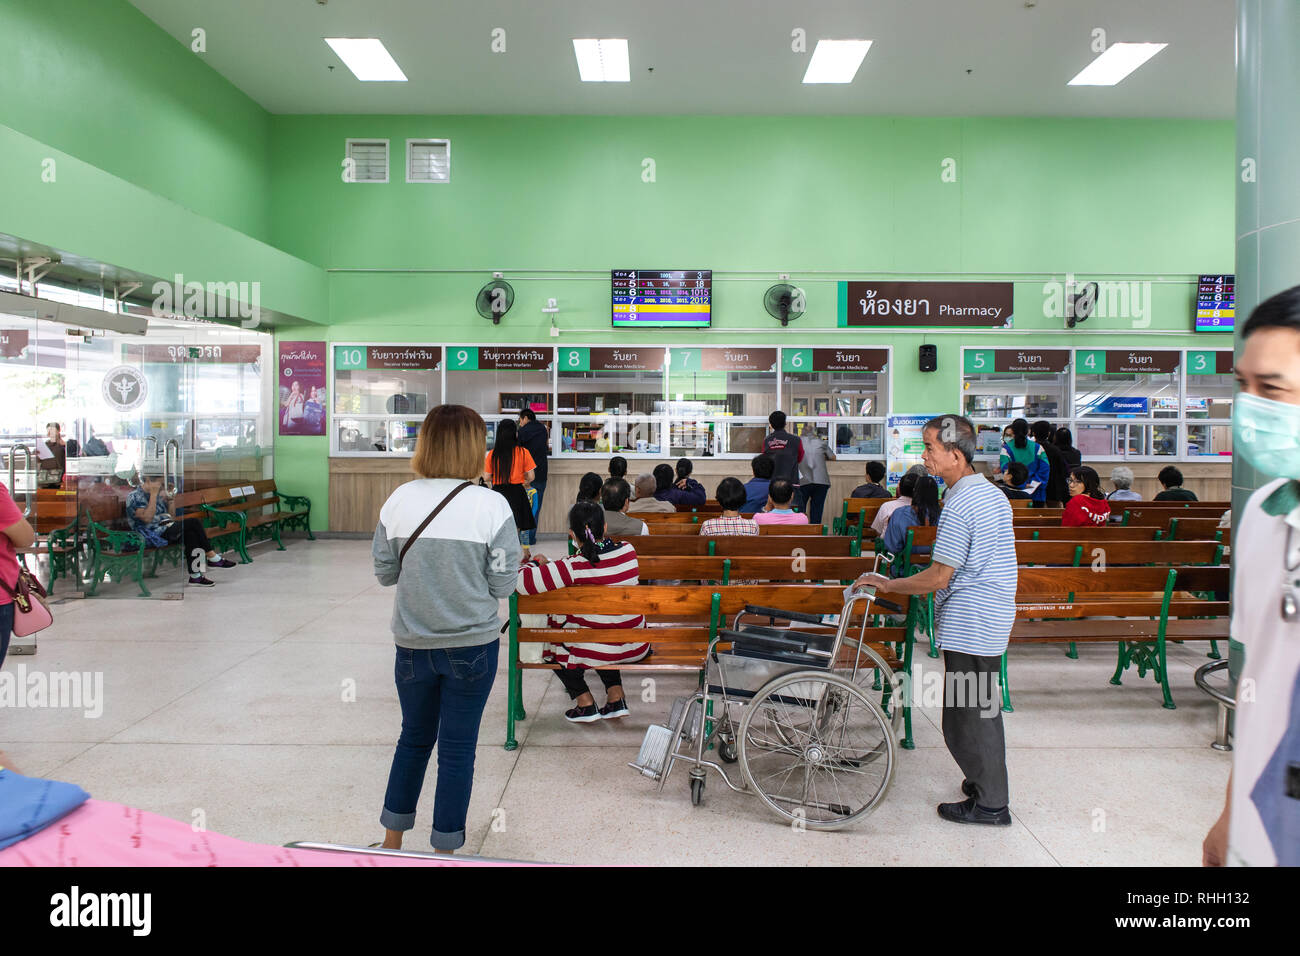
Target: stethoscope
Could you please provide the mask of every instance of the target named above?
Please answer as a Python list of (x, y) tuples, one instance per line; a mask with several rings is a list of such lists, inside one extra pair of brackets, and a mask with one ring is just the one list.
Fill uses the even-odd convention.
[(1296, 529), (1293, 525), (1288, 524), (1286, 544), (1284, 554), (1284, 569), (1283, 592), (1280, 608), (1282, 619), (1290, 624), (1300, 620), (1300, 540), (1297, 540)]

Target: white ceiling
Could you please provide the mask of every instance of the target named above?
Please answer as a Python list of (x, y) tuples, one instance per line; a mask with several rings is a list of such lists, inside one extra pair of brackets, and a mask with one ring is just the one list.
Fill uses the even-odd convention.
[[(549, 114), (767, 114), (1019, 115), (1231, 118), (1235, 108), (1234, 0), (1009, 0), (547, 0), (327, 0), (130, 0), (134, 5), (189, 48), (194, 27), (206, 30), (206, 62), (272, 113)], [(1093, 58), (1092, 30), (1105, 28), (1108, 41), (1165, 41), (1171, 45), (1116, 87), (1067, 87), (1067, 81)], [(805, 29), (810, 54), (817, 38), (875, 40), (852, 85), (802, 85), (808, 56), (791, 52), (791, 30)], [(406, 83), (360, 83), (322, 42), (325, 36), (379, 37), (411, 80)], [(628, 37), (633, 80), (626, 84), (580, 83), (570, 41), (576, 37)], [(506, 29), (506, 53), (490, 52), (491, 30)]]

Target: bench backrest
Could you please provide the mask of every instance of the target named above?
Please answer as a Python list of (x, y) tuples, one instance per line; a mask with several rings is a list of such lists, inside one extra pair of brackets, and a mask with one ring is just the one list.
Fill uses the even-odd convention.
[[(820, 614), (837, 614), (844, 605), (843, 588), (838, 585), (808, 585), (766, 584), (720, 586), (696, 585), (579, 586), (531, 595), (517, 595), (517, 609), (520, 614), (567, 614), (579, 607), (584, 614), (627, 614), (630, 607), (652, 619), (681, 620), (708, 620), (714, 608), (713, 595), (719, 595), (718, 611), (728, 618), (749, 605)], [(882, 592), (877, 596), (903, 607), (907, 607), (907, 597)]]
[(1103, 561), (1108, 565), (1188, 565), (1221, 563), (1223, 556), (1223, 545), (1213, 541), (1140, 541), (1126, 540), (1081, 542), (1077, 541), (1037, 541), (1018, 539), (1016, 543), (1017, 562), (1021, 565), (1051, 565), (1066, 566), (1076, 564), (1091, 567), (1095, 562)]
[(664, 580), (708, 580), (726, 584), (739, 581), (766, 581), (817, 582), (851, 580), (872, 569), (874, 562), (871, 558), (844, 557), (738, 556), (734, 557), (706, 556), (638, 556), (639, 579), (643, 581)]
[[(673, 522), (647, 522), (647, 527), (652, 535), (668, 534), (675, 535), (698, 535), (702, 523), (696, 522), (675, 521)], [(817, 536), (823, 533), (823, 525), (803, 525), (767, 524), (760, 526), (760, 535), (780, 535)], [(638, 514), (632, 514), (631, 517), (643, 517)]]
[(614, 536), (616, 540), (631, 542), (639, 555), (707, 555), (711, 553), (717, 556), (758, 555), (794, 556), (797, 550), (808, 556), (847, 557), (853, 555), (855, 540), (847, 536), (747, 535), (653, 535)]
[(1213, 538), (1221, 531), (1228, 531), (1219, 527), (1219, 517), (1186, 518), (1180, 517), (1170, 518), (1170, 538), (1184, 540)]

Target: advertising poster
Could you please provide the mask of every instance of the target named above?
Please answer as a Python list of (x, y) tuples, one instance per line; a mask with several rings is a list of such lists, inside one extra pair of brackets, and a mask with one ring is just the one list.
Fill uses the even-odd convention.
[(326, 370), (326, 344), (322, 341), (281, 341), (278, 346), (279, 390), (279, 436), (324, 436), (326, 432), (327, 383)]
[[(886, 483), (890, 491), (895, 491), (898, 483), (910, 467), (923, 463), (924, 445), (922, 430), (924, 424), (934, 418), (936, 414), (917, 414), (913, 415), (892, 415), (887, 417), (885, 439), (887, 472)], [(942, 480), (937, 479), (942, 490)]]

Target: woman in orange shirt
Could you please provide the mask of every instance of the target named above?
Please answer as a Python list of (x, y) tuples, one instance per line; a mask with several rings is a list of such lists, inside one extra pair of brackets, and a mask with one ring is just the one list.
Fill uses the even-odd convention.
[(514, 419), (505, 419), (498, 424), (493, 448), (485, 455), (484, 480), (491, 484), (493, 489), (504, 496), (510, 504), (523, 548), (523, 558), (527, 561), (530, 557), (528, 532), (537, 527), (525, 486), (534, 479), (535, 463), (527, 449), (517, 444), (517, 425)]
[(1070, 470), (1067, 479), (1067, 487), (1071, 496), (1066, 504), (1062, 520), (1062, 527), (1105, 526), (1110, 518), (1110, 505), (1100, 487), (1100, 480), (1095, 470), (1087, 466), (1079, 466)]

